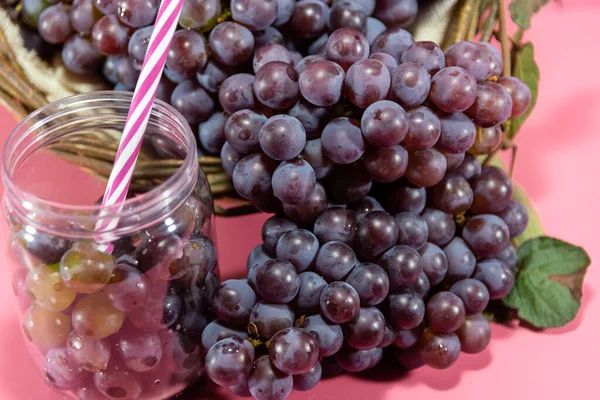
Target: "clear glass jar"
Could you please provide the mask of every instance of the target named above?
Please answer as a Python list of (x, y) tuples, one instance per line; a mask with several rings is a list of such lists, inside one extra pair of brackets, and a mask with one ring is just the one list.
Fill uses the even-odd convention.
[[(77, 146), (93, 143), (98, 155), (106, 154), (121, 136), (132, 94), (111, 91), (86, 94), (57, 101), (33, 113), (14, 130), (4, 147), (2, 177), (5, 188), (3, 204), (8, 223), (9, 269), (18, 301), (24, 336), (36, 366), (49, 385), (70, 397), (84, 399), (165, 399), (179, 392), (197, 380), (203, 374), (201, 334), (208, 322), (209, 303), (219, 279), (214, 230), (213, 203), (207, 179), (198, 165), (195, 138), (183, 116), (160, 100), (154, 105), (144, 140), (143, 153), (136, 166), (142, 174), (154, 165), (160, 165), (159, 171), (176, 171), (150, 191), (132, 187), (129, 198), (119, 207), (103, 207), (99, 205), (105, 184), (66, 158), (77, 158)], [(119, 220), (115, 227), (98, 231), (94, 228), (104, 218)], [(101, 162), (93, 166), (96, 173), (107, 175), (113, 161)], [(114, 244), (112, 255), (99, 251), (98, 243)], [(137, 187), (153, 181), (149, 179), (137, 181)], [(87, 158), (83, 168), (90, 168)]]

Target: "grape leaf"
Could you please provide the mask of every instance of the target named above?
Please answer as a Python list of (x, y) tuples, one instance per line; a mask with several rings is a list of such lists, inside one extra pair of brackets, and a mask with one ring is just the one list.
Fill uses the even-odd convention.
[(542, 6), (546, 5), (550, 0), (513, 0), (509, 7), (510, 13), (513, 20), (518, 26), (525, 30), (530, 28), (531, 18), (534, 14), (540, 10)]
[(515, 47), (513, 51), (513, 68), (512, 75), (520, 79), (527, 84), (531, 91), (532, 96), (531, 100), (531, 104), (524, 114), (511, 120), (510, 130), (508, 133), (509, 138), (513, 138), (517, 133), (525, 121), (531, 113), (537, 101), (538, 93), (538, 88), (540, 76), (540, 72), (534, 58), (534, 52), (532, 43), (529, 42), (520, 47)]
[(554, 238), (544, 236), (529, 240), (519, 247), (518, 254), (518, 272), (513, 290), (503, 299), (503, 303), (510, 308), (516, 309), (518, 318), (540, 328), (560, 327), (575, 319), (581, 304), (583, 279), (590, 263), (590, 259), (585, 250)]

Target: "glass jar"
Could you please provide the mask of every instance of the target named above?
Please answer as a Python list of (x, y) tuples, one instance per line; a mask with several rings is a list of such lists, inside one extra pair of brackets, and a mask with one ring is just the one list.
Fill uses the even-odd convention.
[[(131, 100), (131, 94), (111, 91), (74, 96), (52, 103), (31, 114), (13, 131), (4, 148), (2, 177), (5, 189), (3, 207), (8, 223), (8, 264), (20, 310), (23, 333), (35, 365), (47, 383), (69, 397), (83, 399), (164, 399), (176, 394), (197, 380), (203, 374), (201, 335), (208, 322), (209, 303), (218, 281), (213, 204), (207, 179), (199, 167), (194, 136), (182, 115), (165, 103), (157, 101), (153, 108), (128, 199), (119, 206), (105, 207), (99, 205), (106, 184), (93, 174), (106, 177), (110, 171), (115, 148), (123, 128)], [(116, 226), (98, 230), (94, 228), (105, 219), (118, 220)], [(94, 152), (94, 160), (77, 153), (83, 146)], [(110, 243), (115, 247), (111, 254), (103, 253), (99, 244)], [(143, 187), (158, 184), (149, 190)]]

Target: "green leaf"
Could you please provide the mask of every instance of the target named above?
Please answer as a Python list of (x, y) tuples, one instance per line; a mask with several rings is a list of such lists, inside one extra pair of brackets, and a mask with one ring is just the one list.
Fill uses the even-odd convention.
[(518, 250), (518, 272), (513, 290), (503, 299), (505, 305), (517, 310), (518, 318), (540, 328), (560, 327), (575, 319), (581, 305), (582, 287), (585, 274), (590, 263), (590, 259), (585, 250), (554, 238), (546, 237), (539, 237), (525, 242)]
[(531, 104), (524, 114), (511, 120), (510, 131), (508, 135), (511, 139), (515, 136), (525, 121), (531, 113), (537, 101), (538, 93), (538, 88), (540, 76), (540, 71), (534, 59), (534, 52), (532, 43), (528, 42), (521, 47), (515, 47), (513, 50), (513, 69), (512, 74), (527, 84), (531, 91), (532, 96), (531, 100)]
[(513, 20), (518, 26), (525, 30), (530, 28), (531, 17), (540, 10), (542, 6), (546, 5), (550, 0), (513, 0), (509, 7), (510, 13)]

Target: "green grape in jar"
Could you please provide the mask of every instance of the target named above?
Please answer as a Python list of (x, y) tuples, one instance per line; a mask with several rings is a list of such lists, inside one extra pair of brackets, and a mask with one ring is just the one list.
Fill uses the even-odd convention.
[(62, 311), (69, 307), (75, 299), (77, 293), (66, 285), (62, 280), (59, 272), (46, 265), (41, 265), (40, 267), (30, 270), (27, 275), (26, 282), (27, 293), (36, 304), (47, 308), (53, 311)]
[(94, 245), (87, 243), (76, 243), (70, 250), (65, 253), (60, 262), (60, 274), (66, 286), (80, 293), (84, 293), (88, 294), (96, 292), (103, 288), (109, 281), (115, 267), (116, 261), (114, 257), (99, 250)]

